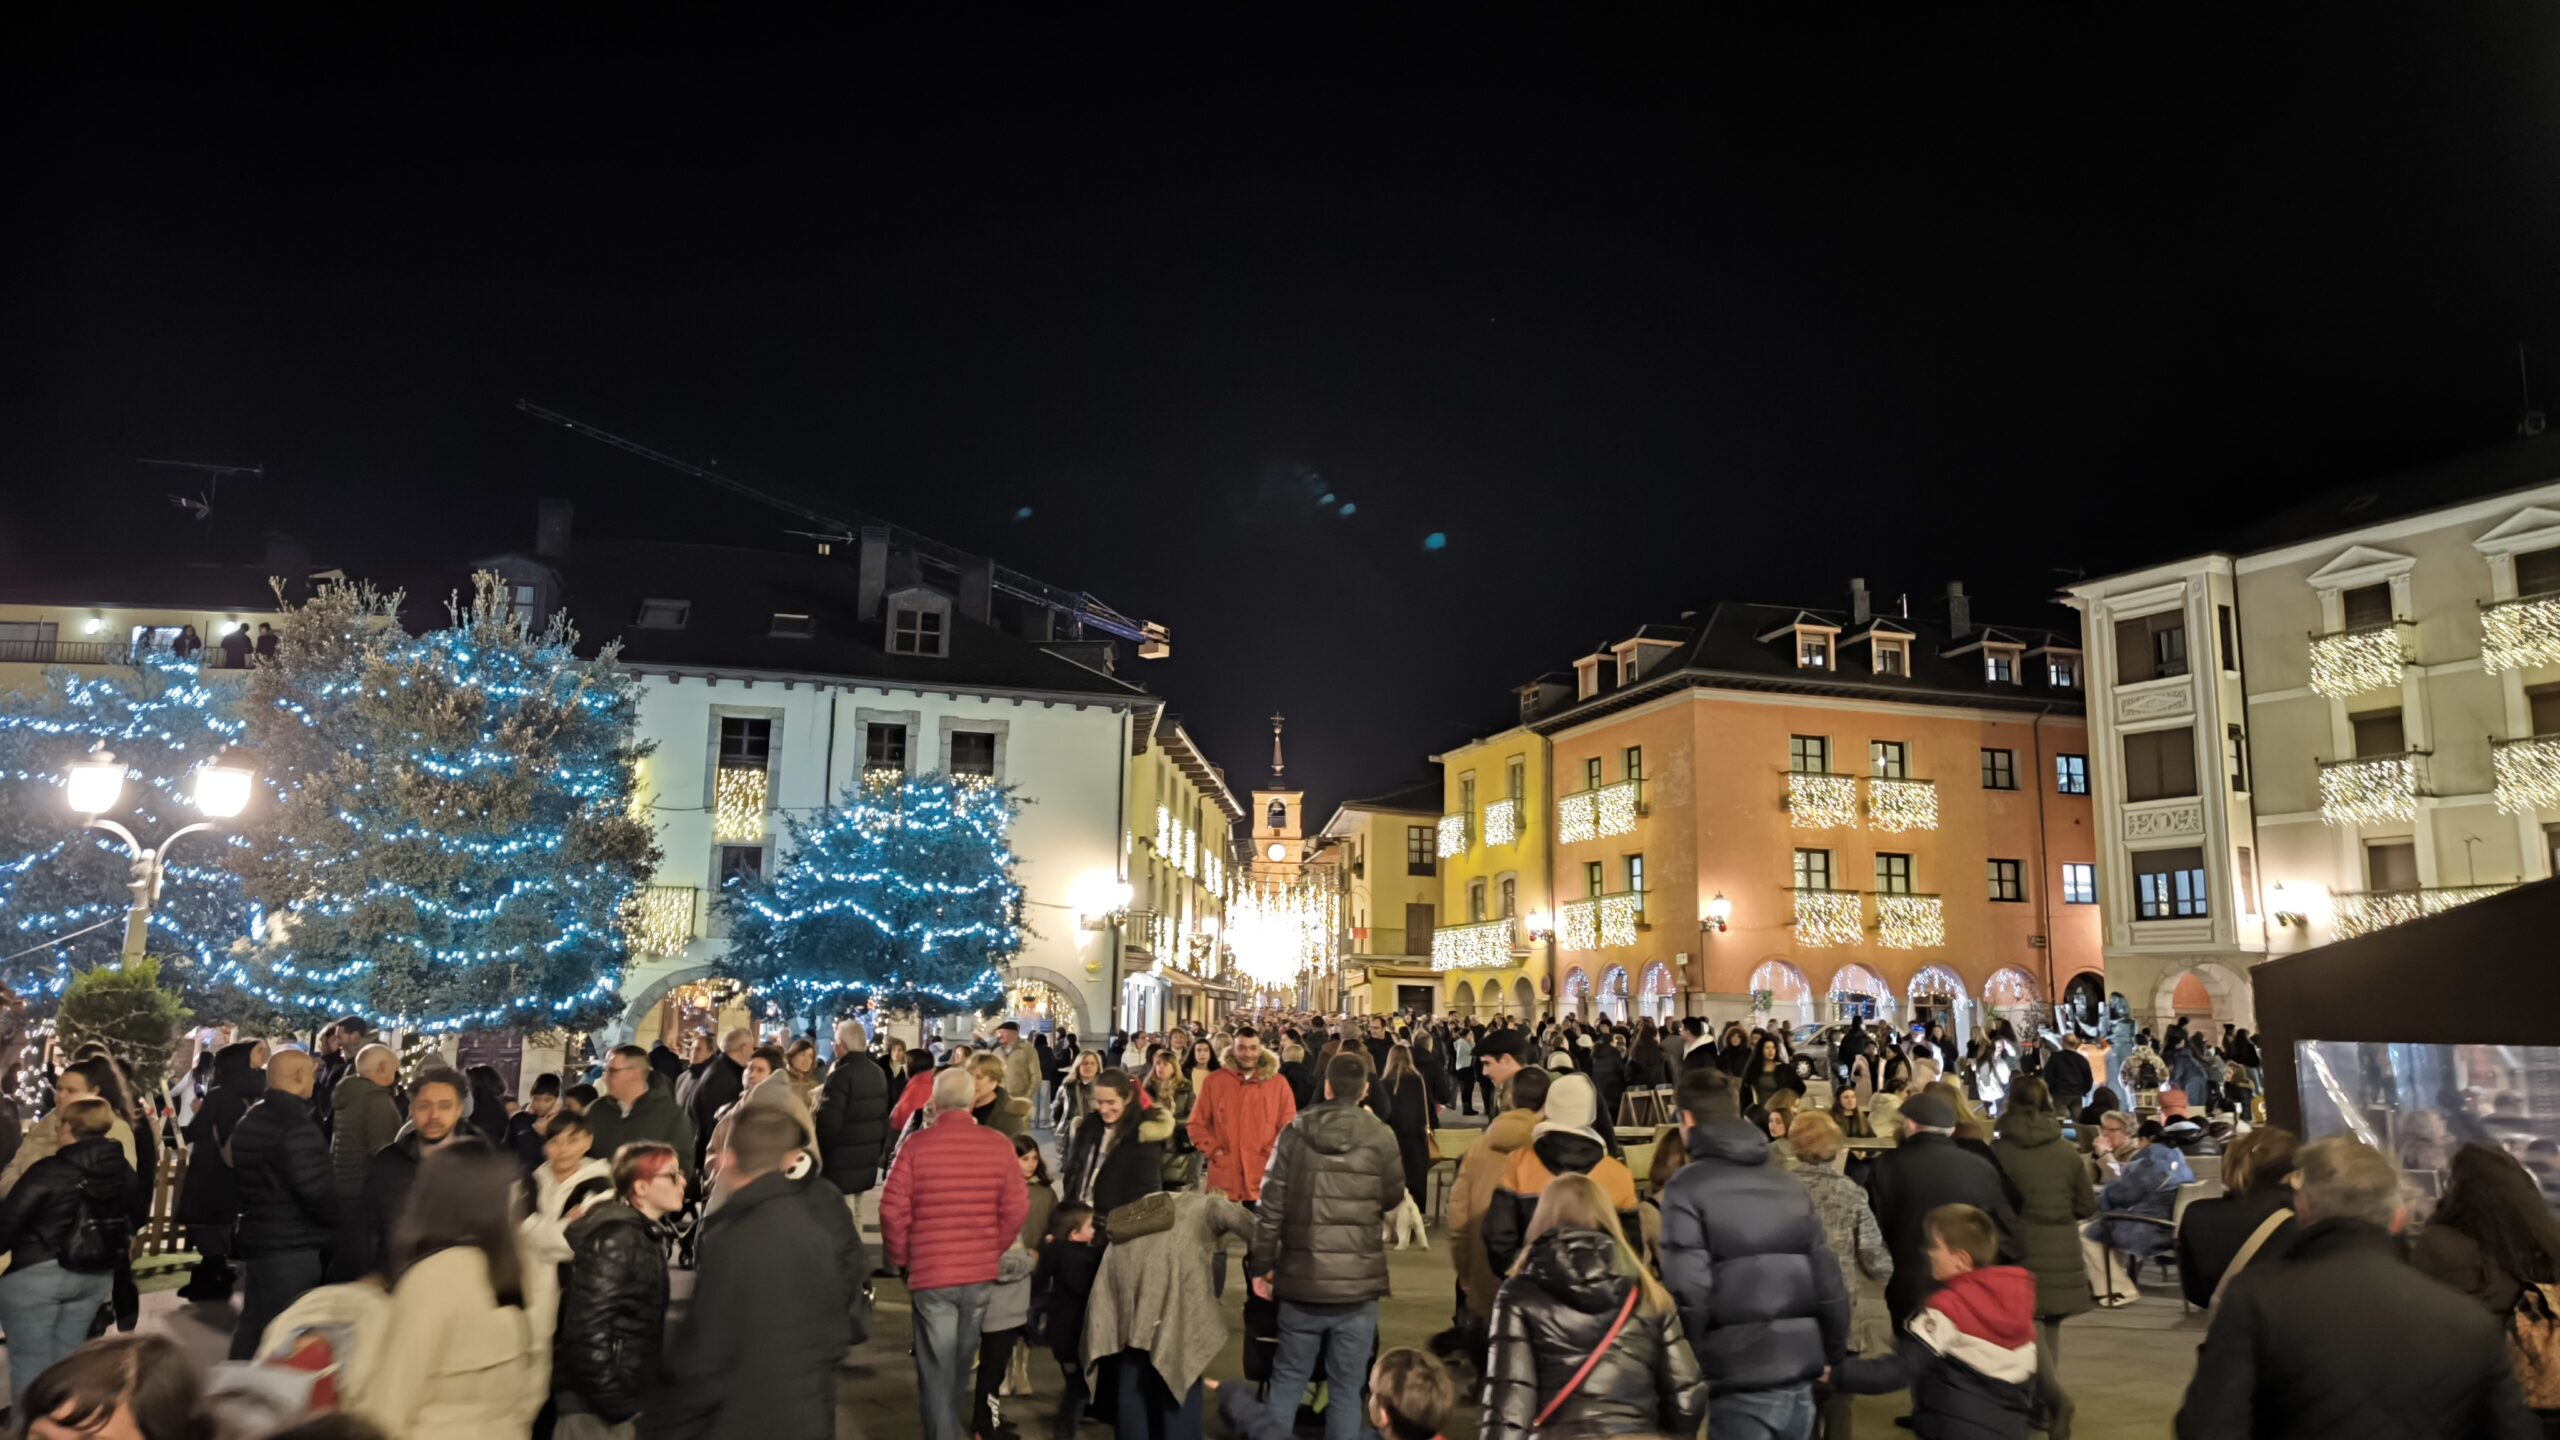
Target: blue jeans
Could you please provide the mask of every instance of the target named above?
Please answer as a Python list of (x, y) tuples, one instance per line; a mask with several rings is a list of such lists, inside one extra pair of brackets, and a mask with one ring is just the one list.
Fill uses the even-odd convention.
[(1298, 1409), (1314, 1373), (1320, 1350), (1324, 1356), (1328, 1395), (1325, 1412), (1326, 1440), (1358, 1440), (1366, 1426), (1365, 1407), (1366, 1381), (1377, 1336), (1378, 1306), (1373, 1300), (1343, 1314), (1316, 1312), (1283, 1301), (1279, 1305), (1279, 1332), (1268, 1403), (1271, 1415), (1284, 1430), (1293, 1427)]
[(925, 1440), (964, 1440), (970, 1404), (971, 1366), (980, 1347), (982, 1323), (994, 1285), (984, 1283), (913, 1291), (911, 1296), (915, 1358)]
[(1120, 1352), (1116, 1362), (1117, 1404), (1114, 1426), (1115, 1440), (1203, 1440), (1203, 1385), (1196, 1379), (1185, 1396), (1174, 1397), (1153, 1365), (1149, 1351), (1131, 1348)]
[(83, 1345), (100, 1306), (109, 1298), (112, 1278), (108, 1272), (83, 1273), (64, 1270), (56, 1261), (46, 1261), (0, 1275), (0, 1327), (6, 1327), (11, 1403), (23, 1414), (25, 1392), (43, 1371)]
[(1708, 1403), (1708, 1434), (1720, 1440), (1809, 1440), (1816, 1412), (1810, 1383), (1776, 1388), (1711, 1394)]

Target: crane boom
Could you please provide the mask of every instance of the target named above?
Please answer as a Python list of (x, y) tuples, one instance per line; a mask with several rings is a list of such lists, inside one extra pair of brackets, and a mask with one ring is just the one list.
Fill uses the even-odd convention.
[[(856, 511), (847, 516), (830, 514), (730, 475), (695, 464), (521, 398), (515, 404), (520, 411), (645, 460), (716, 485), (818, 526), (825, 536), (851, 542), (865, 524), (888, 524)], [(1170, 630), (1162, 624), (1133, 620), (1085, 592), (1062, 589), (990, 561), (992, 589), (1066, 617), (1079, 626), (1089, 626), (1138, 644), (1141, 658), (1163, 658), (1169, 654)], [(888, 525), (921, 560), (959, 574), (978, 557), (900, 526)]]

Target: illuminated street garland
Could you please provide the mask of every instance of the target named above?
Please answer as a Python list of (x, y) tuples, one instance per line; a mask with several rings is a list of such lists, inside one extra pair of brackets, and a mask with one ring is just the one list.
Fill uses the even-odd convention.
[(768, 807), (769, 775), (765, 768), (723, 766), (716, 771), (714, 794), (714, 840), (731, 843), (761, 843), (765, 837)]
[(1436, 852), (1439, 858), (1446, 859), (1465, 854), (1468, 850), (1467, 817), (1459, 814), (1443, 815), (1437, 823)]
[(2481, 616), (2483, 635), (2482, 657), (2484, 669), (2491, 673), (2560, 663), (2560, 596), (2547, 595), (2482, 605)]
[(2494, 742), (2491, 749), (2497, 806), (2504, 813), (2531, 813), (2542, 809), (2560, 808), (2560, 737), (2541, 736)]
[(1641, 813), (1641, 781), (1629, 780), (1594, 791), (1595, 827), (1599, 835), (1604, 837), (1632, 834)]
[(1946, 945), (1943, 903), (1940, 897), (1902, 894), (1878, 894), (1877, 898), (1878, 942), (1886, 948), (1901, 949), (1937, 948)]
[(697, 890), (689, 886), (650, 885), (634, 890), (626, 923), (626, 944), (634, 954), (657, 957), (673, 955), (684, 949), (693, 939)]
[(1855, 828), (1860, 820), (1856, 782), (1852, 777), (1812, 772), (1788, 772), (1787, 807), (1792, 827), (1799, 829)]
[(2312, 637), (2309, 648), (2311, 689), (2329, 698), (2344, 698), (2399, 685), (2407, 663), (2400, 626), (2393, 624)]
[(1856, 891), (1799, 889), (1794, 892), (1794, 927), (1798, 944), (1807, 947), (1849, 946), (1861, 943), (1865, 937), (1862, 898)]
[(1513, 845), (1518, 838), (1519, 818), (1519, 804), (1515, 801), (1507, 798), (1488, 803), (1484, 808), (1483, 829), (1483, 844), (1489, 848)]
[(1461, 925), (1438, 927), (1433, 932), (1433, 968), (1438, 971), (1508, 968), (1517, 963), (1514, 953), (1516, 922), (1508, 918)]
[(2328, 825), (2363, 825), (2411, 819), (2417, 811), (2417, 766), (2414, 752), (2323, 763), (2319, 773), (2322, 819)]
[(1895, 833), (1937, 829), (1939, 824), (1938, 789), (1932, 781), (1879, 778), (1868, 779), (1868, 815), (1872, 828), (1880, 832)]
[(1558, 802), (1557, 841), (1568, 844), (1595, 838), (1598, 833), (1594, 792), (1587, 791), (1562, 797)]

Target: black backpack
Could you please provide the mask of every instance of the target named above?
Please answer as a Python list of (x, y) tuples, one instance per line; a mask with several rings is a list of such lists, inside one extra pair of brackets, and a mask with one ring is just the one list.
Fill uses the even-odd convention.
[(63, 1270), (81, 1273), (110, 1273), (130, 1257), (134, 1224), (122, 1206), (93, 1199), (84, 1190), (75, 1192), (75, 1214), (58, 1261)]

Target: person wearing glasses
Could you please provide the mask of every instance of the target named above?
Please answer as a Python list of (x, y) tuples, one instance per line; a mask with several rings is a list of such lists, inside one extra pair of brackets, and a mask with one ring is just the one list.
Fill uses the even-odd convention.
[(623, 1045), (612, 1051), (605, 1069), (605, 1093), (585, 1115), (593, 1135), (588, 1155), (610, 1161), (625, 1144), (644, 1140), (669, 1145), (678, 1151), (687, 1174), (692, 1174), (695, 1136), (692, 1122), (647, 1060), (647, 1052), (636, 1045)]
[(613, 1197), (591, 1203), (568, 1228), (571, 1258), (561, 1299), (553, 1387), (557, 1415), (556, 1440), (588, 1440), (629, 1435), (658, 1365), (668, 1302), (665, 1220), (686, 1204), (686, 1185), (679, 1148), (653, 1140), (622, 1145), (612, 1164)]

